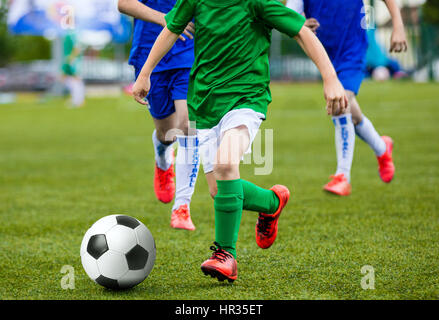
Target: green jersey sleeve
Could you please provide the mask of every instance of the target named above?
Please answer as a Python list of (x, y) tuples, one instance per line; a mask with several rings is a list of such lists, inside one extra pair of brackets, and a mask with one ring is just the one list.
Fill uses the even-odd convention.
[(302, 28), (304, 24), (306, 19), (300, 14), (286, 7), (280, 2), (276, 0), (255, 0), (256, 8), (256, 13), (261, 20), (267, 25), (291, 37), (295, 36), (299, 33)]
[(181, 34), (184, 30), (189, 22), (193, 19), (195, 8), (195, 0), (178, 0), (173, 8), (165, 17), (166, 22), (167, 24), (167, 28), (172, 32), (176, 34)]

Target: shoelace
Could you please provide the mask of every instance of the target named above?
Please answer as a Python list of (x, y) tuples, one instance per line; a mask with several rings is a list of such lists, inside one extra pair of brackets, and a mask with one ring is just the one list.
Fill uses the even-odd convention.
[(189, 214), (187, 206), (182, 206), (180, 207), (175, 211), (176, 215), (185, 220), (189, 217)]
[(330, 179), (334, 179), (332, 180), (328, 183), (328, 186), (332, 186), (339, 183), (340, 181), (341, 183), (344, 179), (344, 175), (340, 175), (342, 174), (338, 175), (332, 175), (331, 174)]
[(174, 173), (173, 170), (169, 170), (168, 168), (168, 170), (163, 172), (163, 173), (159, 175), (159, 178), (160, 188), (163, 189), (163, 187), (168, 185), (169, 180), (173, 178), (174, 177)]
[(274, 218), (264, 215), (260, 215), (258, 219), (258, 223), (257, 226), (258, 232), (259, 232), (266, 236), (270, 233), (271, 229), (271, 225), (270, 223), (273, 219)]
[(213, 251), (214, 251), (211, 257), (211, 259), (217, 260), (221, 262), (225, 262), (228, 259), (232, 257), (232, 255), (226, 251), (222, 249), (220, 245), (216, 242), (214, 242), (214, 246), (212, 246), (209, 248)]

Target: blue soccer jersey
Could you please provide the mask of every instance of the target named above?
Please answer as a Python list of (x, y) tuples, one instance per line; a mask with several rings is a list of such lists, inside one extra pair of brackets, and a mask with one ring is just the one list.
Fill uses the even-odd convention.
[(365, 15), (363, 0), (329, 0), (304, 0), (304, 10), (307, 18), (314, 18), (318, 20), (320, 25), (317, 31), (317, 35), (327, 51), (336, 69), (339, 70), (353, 66), (364, 66), (366, 53), (368, 45), (366, 30)]
[(366, 31), (367, 27), (365, 19), (365, 11), (363, 0), (288, 0), (287, 5), (294, 10), (303, 12), (307, 18), (316, 18), (321, 25), (317, 30), (317, 36), (325, 48), (337, 72), (339, 78), (345, 88), (357, 94), (364, 76), (368, 40)]
[[(156, 39), (162, 30), (162, 26), (156, 24), (136, 19), (134, 21), (134, 30), (131, 50), (129, 60), (129, 64), (137, 68), (141, 68), (145, 62)], [(172, 48), (160, 62), (154, 70), (154, 72), (160, 72), (174, 69), (191, 68), (194, 60), (194, 54), (193, 50), (194, 44), (193, 40), (186, 39), (186, 41), (178, 40)], [(176, 2), (176, 0), (138, 0), (152, 9), (153, 9), (163, 13), (167, 13), (172, 9)]]

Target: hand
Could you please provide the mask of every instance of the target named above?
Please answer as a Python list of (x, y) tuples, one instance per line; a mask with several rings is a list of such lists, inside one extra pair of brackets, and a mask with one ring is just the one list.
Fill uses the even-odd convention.
[(147, 96), (149, 91), (150, 91), (150, 78), (149, 76), (144, 78), (139, 76), (136, 81), (134, 85), (133, 84), (132, 92), (134, 99), (139, 103), (143, 105), (147, 105), (148, 104), (145, 100), (146, 96)]
[(391, 40), (390, 52), (398, 52), (396, 53), (402, 52), (406, 52), (407, 50), (407, 41), (405, 32), (404, 27), (397, 27), (399, 28), (394, 28), (392, 33)]
[(317, 30), (320, 26), (319, 22), (314, 18), (310, 18), (305, 21), (305, 26), (309, 28), (313, 33), (316, 33)]
[[(183, 30), (183, 34), (187, 36), (189, 39), (193, 39), (193, 35), (195, 32), (195, 26), (193, 22), (189, 22), (184, 31)], [(179, 37), (180, 40), (185, 41), (186, 41), (186, 38), (181, 35)]]
[(337, 77), (324, 82), (324, 96), (327, 103), (326, 109), (328, 115), (337, 116), (345, 112), (348, 106), (348, 100), (344, 89)]

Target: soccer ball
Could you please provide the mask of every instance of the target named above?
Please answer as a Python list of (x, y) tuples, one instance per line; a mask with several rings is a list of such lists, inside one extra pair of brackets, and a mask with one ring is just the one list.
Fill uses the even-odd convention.
[(155, 241), (147, 227), (142, 223), (136, 219), (125, 215), (111, 215), (102, 218), (93, 224), (83, 237), (80, 252), (82, 264), (87, 275), (95, 282), (105, 287), (113, 289), (125, 289), (133, 287), (142, 282), (148, 276), (152, 269), (155, 261), (156, 253)]

